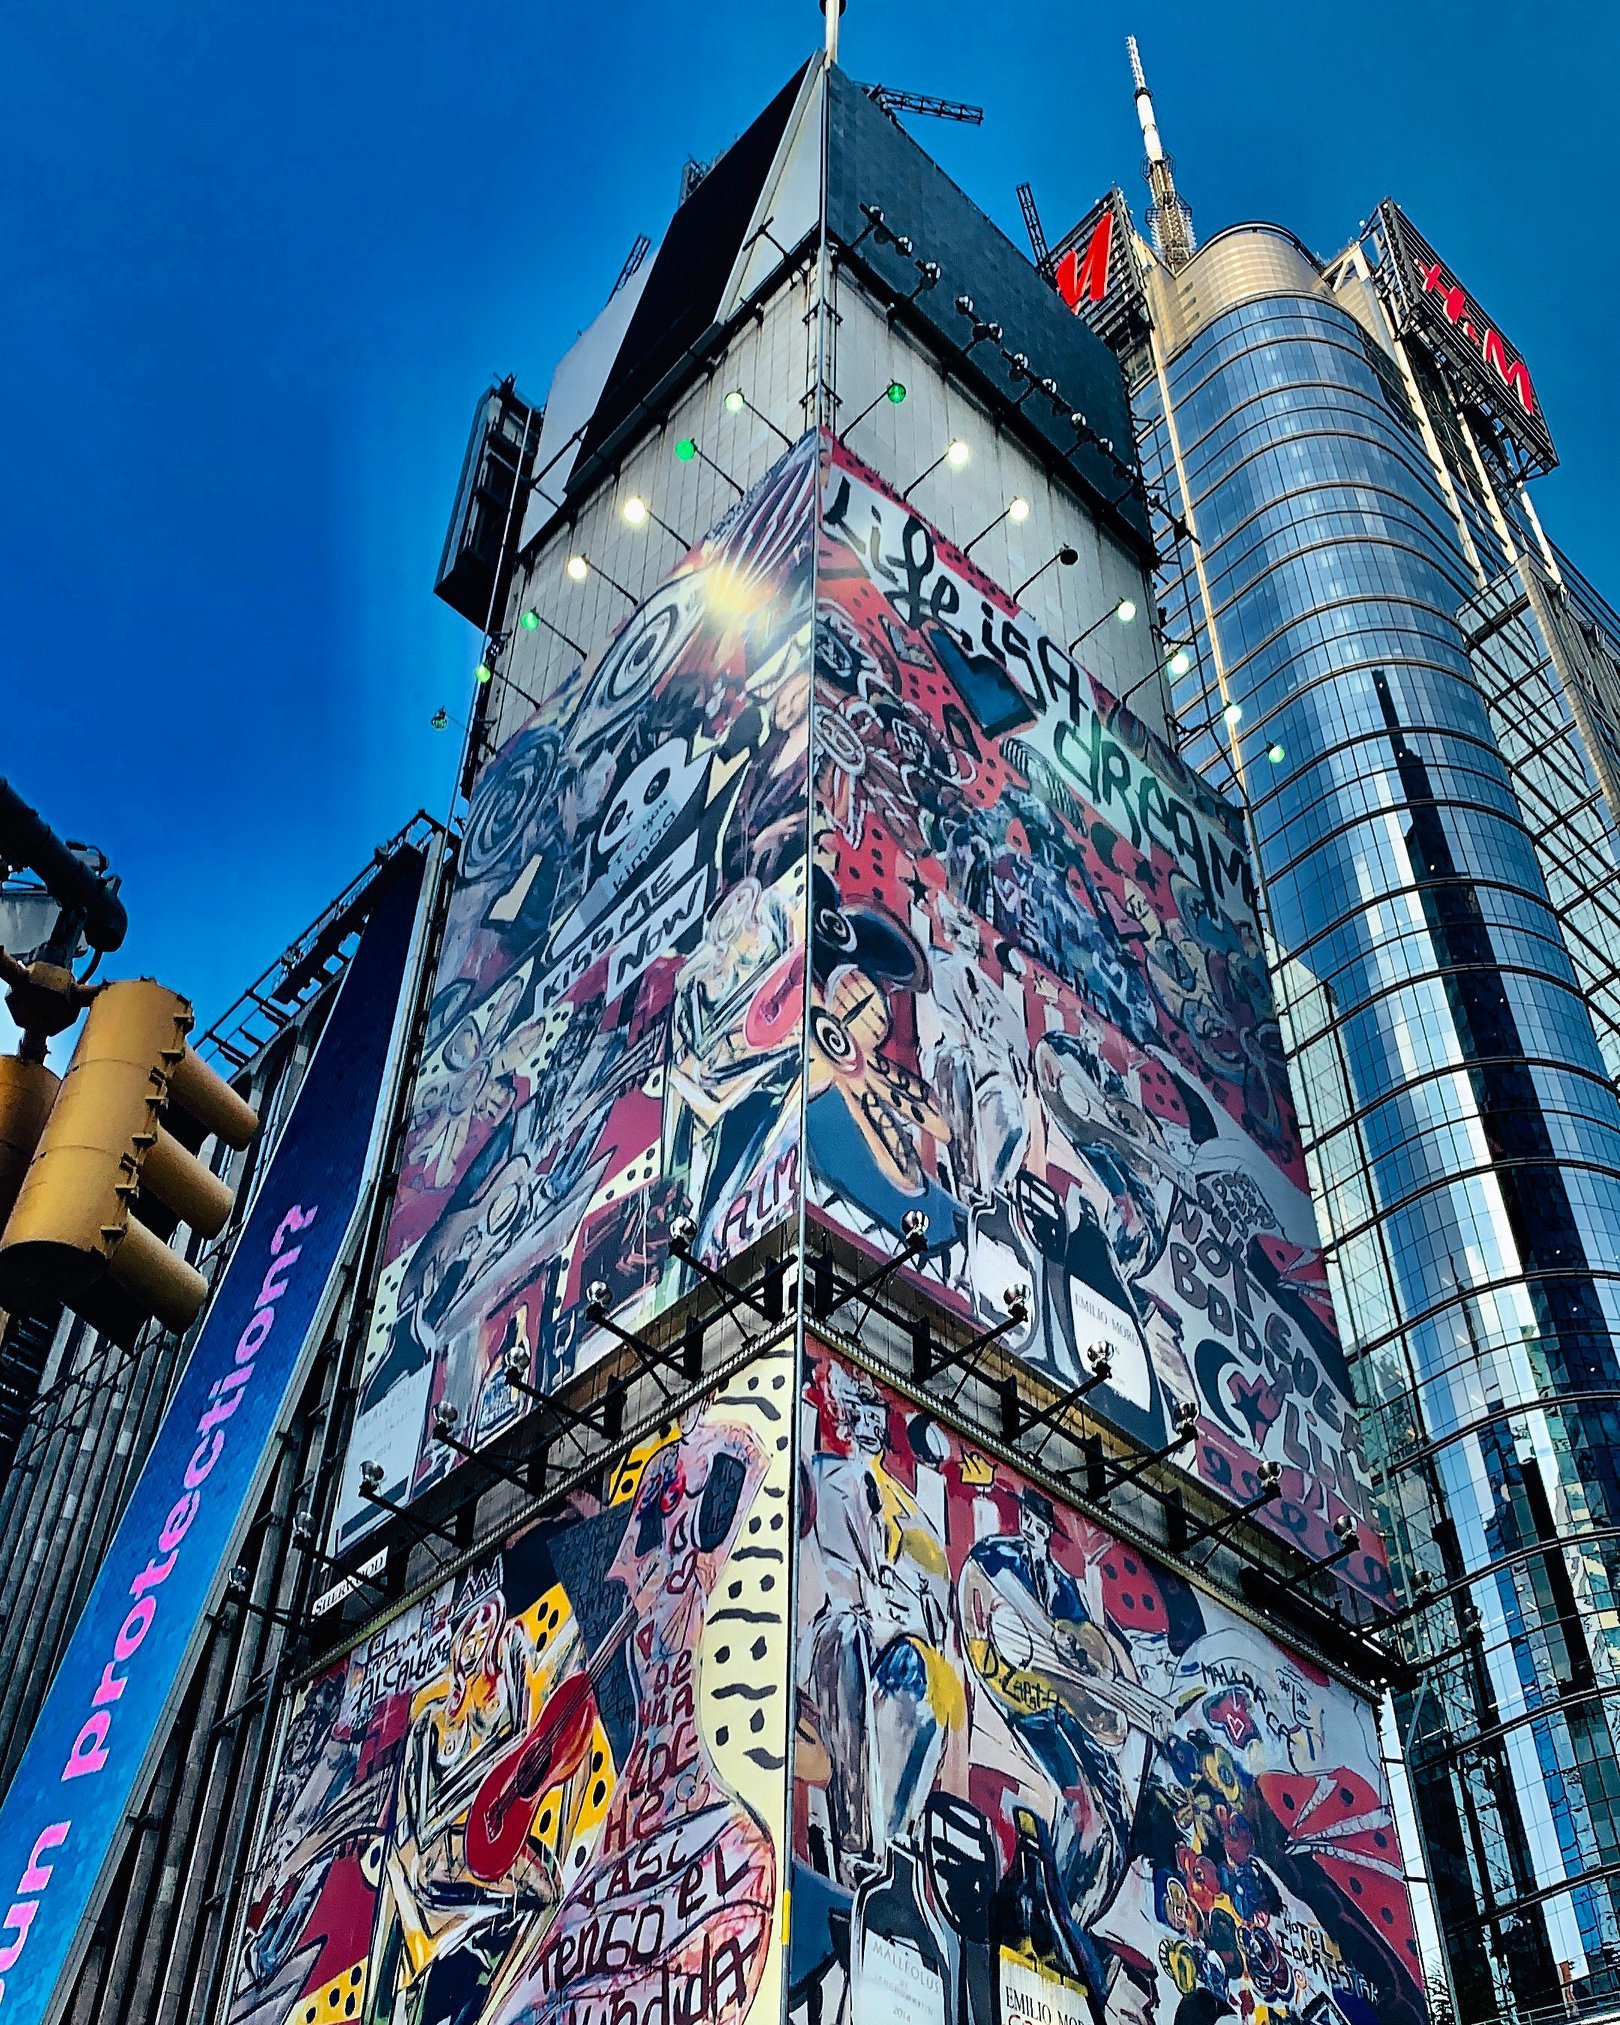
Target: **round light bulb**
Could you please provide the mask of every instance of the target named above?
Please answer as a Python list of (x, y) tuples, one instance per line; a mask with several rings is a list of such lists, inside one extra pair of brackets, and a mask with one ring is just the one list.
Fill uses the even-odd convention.
[(447, 728), (450, 720), (446, 709), (440, 707), (433, 714), (429, 721), (432, 729), (441, 730)]
[(1273, 766), (1281, 763), (1285, 756), (1285, 749), (1280, 742), (1274, 742), (1267, 748), (1267, 759)]
[(1171, 655), (1168, 664), (1170, 672), (1175, 676), (1184, 676), (1191, 670), (1192, 658), (1188, 649), (1183, 646), (1175, 649)]
[(1241, 720), (1243, 713), (1242, 705), (1238, 701), (1228, 702), (1222, 713), (1225, 723), (1229, 726), (1236, 726)]
[(621, 509), (622, 517), (628, 525), (637, 526), (643, 525), (648, 519), (649, 511), (646, 501), (638, 495), (631, 495), (623, 504)]
[(589, 573), (589, 566), (584, 556), (575, 554), (569, 557), (565, 565), (566, 574), (574, 582), (583, 582)]
[(1122, 598), (1116, 608), (1116, 616), (1121, 623), (1126, 624), (1131, 623), (1137, 615), (1137, 607), (1134, 601), (1128, 598)]
[(524, 610), (520, 620), (520, 624), (524, 630), (532, 632), (538, 628), (540, 622), (538, 614), (533, 609)]
[(481, 685), (487, 685), (492, 679), (492, 669), (488, 662), (481, 660), (475, 670), (475, 681)]
[(969, 461), (971, 454), (970, 446), (959, 438), (950, 442), (945, 459), (952, 469), (960, 469)]
[(905, 385), (897, 381), (892, 381), (886, 390), (886, 397), (893, 404), (898, 405), (906, 400), (907, 392)]
[(1008, 518), (1017, 524), (1027, 519), (1031, 511), (1031, 503), (1023, 496), (1015, 496), (1008, 504)]
[(694, 439), (684, 438), (677, 442), (674, 453), (678, 461), (689, 462), (693, 460), (697, 453), (697, 445)]
[(734, 389), (727, 392), (724, 397), (723, 404), (726, 411), (731, 414), (741, 413), (745, 405), (745, 397), (741, 389)]

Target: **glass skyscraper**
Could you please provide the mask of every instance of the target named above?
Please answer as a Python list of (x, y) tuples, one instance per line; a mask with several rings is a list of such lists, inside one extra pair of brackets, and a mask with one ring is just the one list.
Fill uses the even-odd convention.
[(1152, 247), (1134, 235), (1117, 192), (1054, 251), (1056, 284), (1122, 355), (1161, 525), (1161, 620), (1184, 756), (1247, 808), (1335, 1302), (1349, 1348), (1420, 1685), (1395, 1706), (1458, 2009), (1464, 2019), (1597, 2009), (1620, 1994), (1620, 1196), (1615, 989), (1620, 963), (1613, 759), (1618, 629), (1606, 606), (1546, 538), (1524, 486), (1554, 459), (1527, 370), (1393, 204), (1339, 258), (1323, 264), (1280, 227), (1239, 225), (1196, 250), (1146, 106)]

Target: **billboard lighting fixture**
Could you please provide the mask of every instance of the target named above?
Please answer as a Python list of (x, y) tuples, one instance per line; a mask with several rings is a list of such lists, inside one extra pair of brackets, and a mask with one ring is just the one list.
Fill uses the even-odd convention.
[(974, 547), (1005, 519), (1020, 523), (1028, 518), (1031, 509), (1030, 502), (1021, 496), (1015, 496), (992, 520), (964, 545), (962, 553), (970, 556)]
[(1126, 626), (1134, 621), (1137, 615), (1137, 607), (1134, 601), (1128, 597), (1121, 597), (1115, 604), (1070, 641), (1067, 651), (1071, 653), (1085, 640), (1113, 619)]
[(845, 442), (854, 428), (886, 400), (897, 407), (907, 398), (907, 390), (903, 383), (892, 379), (853, 419), (838, 435), (838, 442)]
[(862, 202), (859, 208), (867, 223), (850, 243), (851, 250), (870, 234), (874, 235), (880, 245), (884, 243), (898, 243), (897, 235), (886, 223), (883, 209), (877, 205)]
[(466, 1461), (474, 1461), (491, 1474), (526, 1495), (531, 1491), (529, 1484), (489, 1456), (460, 1438), (457, 1431), (460, 1418), (459, 1411), (451, 1401), (440, 1401), (434, 1412), (432, 1423), (434, 1437), (441, 1444)]
[(1192, 668), (1192, 656), (1188, 647), (1184, 644), (1178, 644), (1173, 649), (1168, 660), (1169, 672), (1175, 676), (1185, 676)]
[(474, 671), (474, 679), (481, 686), (485, 686), (492, 680), (493, 670), (490, 661), (486, 658), (481, 658)]
[(1023, 1443), (1037, 1429), (1054, 1427), (1066, 1413), (1083, 1402), (1089, 1394), (1110, 1379), (1112, 1371), (1112, 1353), (1108, 1345), (1099, 1343), (1084, 1354), (1089, 1375), (1044, 1407), (1026, 1409), (1020, 1396), (1016, 1374), (1009, 1373), (1000, 1383), (1001, 1434), (1004, 1443), (1010, 1446)]
[(684, 550), (692, 546), (688, 539), (650, 507), (646, 499), (642, 495), (634, 494), (625, 500), (620, 509), (622, 519), (631, 527), (640, 528), (651, 522), (667, 534)]
[[(406, 1508), (390, 1500), (382, 1491), (387, 1474), (382, 1464), (374, 1460), (362, 1461), (360, 1468), (360, 1495), (366, 1502), (374, 1504), (402, 1521), (417, 1540), (425, 1544), (437, 1539), (453, 1549), (458, 1545), (454, 1535), (417, 1517)], [(446, 1561), (429, 1546), (428, 1551), (437, 1565), (444, 1566)]]
[(953, 438), (946, 447), (903, 491), (908, 495), (944, 464), (954, 470), (961, 470), (970, 460), (971, 448), (963, 439)]
[(441, 706), (434, 711), (429, 720), (430, 727), (436, 731), (446, 730), (453, 722), (460, 724), (460, 720), (453, 720), (445, 707)]
[(733, 388), (723, 396), (723, 405), (727, 413), (738, 414), (747, 411), (774, 433), (784, 445), (791, 448), (793, 439), (752, 402), (740, 388)]
[(928, 1215), (925, 1211), (910, 1208), (901, 1216), (900, 1247), (858, 1280), (840, 1282), (832, 1252), (823, 1249), (815, 1254), (812, 1263), (811, 1309), (818, 1319), (827, 1319), (841, 1307), (865, 1298), (867, 1305), (851, 1332), (859, 1341), (859, 1331), (870, 1310), (870, 1297), (897, 1269), (925, 1258), (930, 1248)]
[[(1213, 1543), (1226, 1537), (1240, 1521), (1281, 1497), (1282, 1466), (1273, 1459), (1260, 1461), (1256, 1474), (1257, 1491), (1250, 1498), (1232, 1507), (1213, 1523), (1193, 1522), (1188, 1547), (1209, 1543), (1213, 1552)], [(1195, 1565), (1207, 1565), (1211, 1555), (1206, 1554), (1202, 1563)]]
[[(700, 462), (710, 469), (735, 491), (739, 499), (745, 496), (745, 489), (702, 450), (695, 438), (685, 437), (677, 441), (674, 451), (676, 459), (683, 463)], [(784, 436), (784, 442), (790, 441)]]
[(1222, 713), (1223, 719), (1228, 727), (1236, 727), (1243, 717), (1243, 708), (1240, 702), (1234, 701), (1227, 702)]
[(289, 1631), (300, 1632), (305, 1621), (301, 1616), (254, 1601), (251, 1596), (253, 1574), (246, 1564), (238, 1563), (229, 1572), (225, 1586), (225, 1599), (252, 1614), (276, 1624)]
[(1071, 544), (1064, 544), (1017, 587), (1013, 594), (1014, 602), (1018, 601), (1031, 584), (1055, 563), (1070, 568), (1079, 562), (1079, 550)]
[(671, 1255), (682, 1262), (720, 1294), (726, 1314), (735, 1320), (739, 1305), (752, 1309), (769, 1322), (779, 1321), (781, 1317), (780, 1299), (774, 1301), (755, 1289), (736, 1285), (723, 1270), (726, 1260), (722, 1259), (719, 1266), (710, 1265), (697, 1251), (698, 1225), (690, 1215), (678, 1214), (669, 1221), (668, 1240)]
[(1338, 1546), (1322, 1555), (1309, 1560), (1292, 1575), (1274, 1586), (1268, 1583), (1274, 1597), (1286, 1596), (1300, 1588), (1314, 1575), (1346, 1559), (1360, 1544), (1358, 1528), (1350, 1514), (1342, 1513), (1333, 1520), (1331, 1530)]
[(1157, 1449), (1144, 1454), (1133, 1464), (1110, 1470), (1103, 1455), (1100, 1437), (1090, 1436), (1086, 1442), (1086, 1496), (1094, 1503), (1104, 1507), (1115, 1490), (1137, 1479), (1197, 1438), (1199, 1410), (1193, 1401), (1180, 1401), (1172, 1414), (1173, 1432), (1168, 1440)]
[[(583, 660), (587, 657), (587, 649), (532, 607), (525, 611), (520, 622), (527, 631), (541, 626), (555, 638), (561, 641)], [(510, 686), (515, 687), (509, 675), (506, 679)], [(519, 695), (527, 695), (524, 691), (518, 690)]]
[(639, 605), (639, 598), (598, 564), (593, 562), (583, 552), (575, 552), (569, 556), (565, 565), (565, 573), (574, 583), (583, 583), (592, 573), (597, 574), (633, 606)]
[(295, 1513), (291, 1534), (294, 1545), (313, 1563), (335, 1571), (339, 1577), (372, 1590), (377, 1596), (386, 1597), (388, 1593), (385, 1583), (357, 1569), (349, 1570), (320, 1547), (318, 1529), (313, 1515), (306, 1505)]
[(674, 1396), (663, 1378), (661, 1367), (670, 1366), (682, 1377), (681, 1360), (659, 1349), (635, 1333), (619, 1324), (611, 1315), (612, 1295), (608, 1282), (599, 1279), (591, 1282), (585, 1289), (584, 1311), (591, 1322), (631, 1349), (642, 1369), (653, 1381), (663, 1399), (667, 1401)]

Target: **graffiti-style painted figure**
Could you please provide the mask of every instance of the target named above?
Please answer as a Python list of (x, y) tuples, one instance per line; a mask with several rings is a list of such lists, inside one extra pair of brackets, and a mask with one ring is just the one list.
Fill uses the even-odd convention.
[(745, 2017), (764, 1970), (776, 1911), (776, 1850), (764, 1822), (721, 1778), (703, 1733), (698, 1703), (700, 1658), (710, 1597), (759, 1488), (766, 1462), (758, 1441), (744, 1428), (700, 1424), (660, 1449), (643, 1471), (607, 1581), (623, 1598), (630, 1625), (627, 1648), (636, 1697), (635, 1732), (600, 1833), (605, 1862), (590, 1888), (569, 1892), (542, 1941), (503, 1988), (488, 2025), (554, 2025), (586, 2018), (651, 2016), (661, 2003), (669, 2016), (733, 2025)]
[(981, 1539), (969, 1552), (957, 1594), (965, 1646), (979, 1684), (995, 1703), (1023, 1751), (1050, 1781), (1060, 1799), (1052, 1841), (1068, 1904), (1079, 1919), (1088, 1922), (1112, 1895), (1126, 1864), (1130, 1827), (1145, 1760), (1147, 1734), (1167, 1734), (1170, 1710), (1138, 1684), (1129, 1654), (1089, 1607), (1076, 1580), (1051, 1552), (1057, 1512), (1046, 1496), (1028, 1486), (1020, 1493), (1018, 1534)]
[(682, 966), (676, 980), (670, 1084), (681, 1103), (672, 1114), (662, 1172), (685, 1193), (699, 1230), (698, 1252), (712, 1252), (715, 1222), (754, 1173), (783, 1120), (789, 1097), (796, 1088), (804, 992), (804, 960), (793, 917), (782, 897), (746, 876), (722, 899), (697, 948)]
[(810, 1489), (817, 1520), (803, 1580), (819, 1600), (800, 1653), (802, 1704), (832, 1767), (827, 1794), (839, 1877), (850, 1884), (880, 1867), (890, 1842), (914, 1832), (949, 1735), (966, 1716), (959, 1679), (941, 1653), (951, 1627), (949, 1573), (944, 1551), (917, 1502), (886, 1468), (887, 1408), (872, 1383), (841, 1367), (828, 1367), (828, 1402), (839, 1451), (811, 1458)]
[(463, 1819), (496, 1753), (522, 1736), (536, 1701), (540, 1675), (535, 1645), (523, 1627), (509, 1619), (503, 1594), (473, 1585), (453, 1622), (446, 1675), (417, 1695), (396, 1786), (392, 1833), (384, 1868), (383, 1913), (373, 1951), (370, 1983), (391, 2025), (467, 2025), (479, 2015), (488, 1981), (527, 1920), (552, 1908), (558, 1895), (555, 1869), (544, 1846), (526, 1842), (497, 1888), (469, 1874), (463, 1851)]

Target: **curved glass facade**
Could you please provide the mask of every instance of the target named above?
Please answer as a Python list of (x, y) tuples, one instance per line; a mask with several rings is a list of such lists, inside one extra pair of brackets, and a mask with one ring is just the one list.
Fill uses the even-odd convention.
[(1190, 760), (1249, 799), (1322, 1220), (1397, 1566), (1449, 1593), (1415, 1619), (1425, 1685), (1398, 1710), (1463, 2017), (1486, 2018), (1620, 1987), (1620, 1377), (1620, 1107), (1455, 617), (1477, 588), (1392, 363), (1353, 317), (1322, 293), (1252, 299), (1210, 318), (1137, 393), (1146, 464), (1193, 531), (1164, 582), (1170, 631), (1193, 639), (1196, 663), (1175, 698)]

